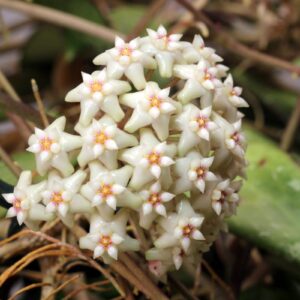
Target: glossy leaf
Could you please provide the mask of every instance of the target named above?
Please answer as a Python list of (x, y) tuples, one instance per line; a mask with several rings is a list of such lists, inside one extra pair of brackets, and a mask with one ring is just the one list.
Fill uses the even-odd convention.
[[(13, 160), (17, 162), (21, 167), (22, 169), (27, 170), (34, 170), (35, 162), (35, 160), (34, 155), (28, 152), (20, 152), (13, 156)], [(15, 185), (17, 181), (17, 179), (14, 174), (10, 171), (2, 161), (0, 161), (0, 168), (1, 180), (6, 183), (11, 185)]]
[(300, 266), (300, 169), (292, 160), (289, 155), (281, 151), (274, 143), (252, 129), (247, 129), (248, 144), (247, 157), (249, 161), (248, 174), (248, 178), (241, 192), (242, 202), (238, 210), (237, 216), (233, 217), (229, 222), (232, 232), (247, 239), (278, 257), (285, 262)]

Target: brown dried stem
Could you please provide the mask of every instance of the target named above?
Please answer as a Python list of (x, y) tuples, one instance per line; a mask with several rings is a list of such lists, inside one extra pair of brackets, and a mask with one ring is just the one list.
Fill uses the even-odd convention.
[(175, 0), (193, 14), (194, 18), (207, 24), (210, 28), (222, 42), (222, 45), (231, 51), (239, 55), (272, 67), (277, 67), (300, 75), (300, 67), (298, 67), (285, 60), (266, 54), (250, 48), (242, 44), (236, 40), (228, 33), (222, 30), (220, 26), (216, 26), (211, 20), (200, 11), (194, 8), (192, 4), (186, 0)]
[(45, 128), (49, 126), (49, 120), (48, 120), (44, 105), (40, 95), (38, 86), (35, 79), (32, 79), (31, 82), (33, 92), (35, 100), (36, 100), (38, 107), (39, 112), (41, 117), (41, 119)]
[[(20, 132), (23, 138), (27, 141), (28, 138), (31, 134), (30, 125), (25, 122), (22, 117), (15, 115), (15, 113), (7, 113), (7, 116), (10, 118), (17, 128), (20, 128)], [(12, 98), (13, 102), (17, 102), (21, 103), (21, 100), (18, 94), (9, 81), (3, 72), (0, 69), (0, 87), (2, 87), (5, 92)]]
[(228, 299), (233, 300), (235, 300), (235, 297), (231, 288), (231, 287), (226, 284), (215, 272), (208, 263), (204, 260), (202, 260), (202, 263), (204, 267), (205, 267), (212, 277), (213, 280), (218, 283), (221, 288), (228, 294)]
[(134, 273), (137, 278), (147, 287), (151, 294), (154, 300), (155, 299), (168, 299), (162, 292), (153, 282), (151, 279), (141, 267), (139, 267), (137, 263), (126, 253), (121, 253), (120, 256), (120, 261), (121, 261), (126, 265), (129, 270)]
[(73, 281), (79, 278), (81, 276), (78, 274), (74, 276), (67, 280), (62, 284), (53, 290), (44, 300), (50, 300), (54, 295), (65, 287)]
[(146, 27), (158, 12), (165, 4), (166, 0), (155, 0), (157, 1), (153, 1), (152, 3), (146, 11), (146, 13), (142, 16), (126, 39), (129, 41), (134, 38), (140, 35)]
[(15, 163), (10, 157), (4, 149), (0, 146), (0, 157), (4, 163), (11, 171), (16, 177), (17, 179), (22, 171), (20, 167), (15, 164)]
[(41, 5), (29, 3), (18, 1), (0, 0), (0, 7), (4, 7), (22, 12), (34, 18), (38, 19), (61, 26), (79, 31), (95, 37), (103, 39), (112, 42), (115, 40), (115, 36), (118, 35), (124, 37), (121, 33), (118, 33), (106, 27), (84, 19), (51, 8), (45, 7)]
[(168, 274), (168, 278), (169, 280), (178, 290), (184, 297), (184, 299), (191, 300), (198, 300), (196, 299), (198, 298), (191, 294), (187, 287), (186, 287), (178, 280), (171, 274)]
[(8, 300), (12, 300), (16, 299), (16, 297), (25, 292), (32, 289), (41, 287), (49, 285), (49, 283), (45, 283), (41, 282), (42, 283), (37, 283), (31, 284), (23, 288), (16, 291)]

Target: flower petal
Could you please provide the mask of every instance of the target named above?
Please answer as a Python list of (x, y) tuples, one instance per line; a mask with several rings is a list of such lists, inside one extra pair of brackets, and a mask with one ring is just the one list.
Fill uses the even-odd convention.
[(143, 210), (143, 214), (146, 215), (152, 212), (152, 206), (148, 201), (147, 203), (143, 204), (142, 208)]
[(114, 259), (117, 260), (118, 258), (118, 249), (114, 246), (109, 246), (107, 250), (107, 251), (109, 255), (110, 256)]
[(161, 169), (159, 165), (155, 164), (150, 167), (150, 171), (155, 178), (159, 178), (161, 174)]

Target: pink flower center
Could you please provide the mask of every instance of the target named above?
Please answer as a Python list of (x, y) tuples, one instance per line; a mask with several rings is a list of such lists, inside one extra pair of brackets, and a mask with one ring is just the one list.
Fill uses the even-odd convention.
[(198, 178), (203, 178), (205, 176), (205, 172), (206, 172), (205, 168), (201, 167), (198, 167), (196, 171)]
[(189, 237), (192, 233), (193, 229), (194, 231), (194, 226), (193, 226), (190, 224), (187, 225), (182, 228), (183, 235), (187, 237)]
[(50, 138), (46, 137), (40, 140), (41, 151), (42, 150), (43, 151), (50, 151), (51, 147), (51, 146), (53, 143), (53, 142)]
[(239, 144), (240, 140), (240, 136), (238, 132), (236, 132), (231, 135), (231, 139), (237, 144)]
[(112, 244), (111, 237), (107, 235), (104, 235), (100, 238), (99, 243), (106, 249)]
[(161, 203), (161, 199), (159, 194), (157, 193), (152, 193), (148, 199), (148, 202), (153, 206), (157, 205), (157, 204)]
[(101, 92), (102, 90), (102, 84), (100, 82), (96, 81), (94, 82), (90, 85), (90, 87), (93, 93), (97, 92)]
[(212, 74), (211, 74), (207, 71), (205, 71), (204, 79), (205, 81), (208, 80), (212, 80), (213, 78)]
[(155, 107), (159, 108), (161, 104), (161, 99), (160, 101), (159, 97), (155, 96), (151, 96), (153, 97), (150, 97), (150, 105), (151, 107)]
[(98, 132), (95, 136), (95, 143), (99, 144), (103, 144), (101, 145), (105, 144), (105, 143), (108, 138), (106, 134), (102, 131)]
[(63, 202), (62, 192), (54, 192), (52, 196), (51, 201), (52, 202), (56, 205), (58, 205)]
[(17, 198), (16, 198), (13, 203), (13, 206), (18, 213), (21, 209), (21, 200)]
[(156, 153), (157, 152), (152, 151), (147, 157), (148, 160), (151, 165), (155, 164), (159, 164), (160, 162), (160, 158), (161, 158), (160, 154)]
[(203, 128), (207, 126), (206, 125), (208, 121), (209, 120), (205, 117), (201, 116), (199, 116), (196, 121), (197, 121), (199, 128)]
[(123, 56), (129, 56), (127, 57), (131, 56), (132, 52), (132, 48), (131, 50), (128, 46), (126, 46), (120, 50), (120, 55)]
[(98, 192), (102, 197), (106, 198), (111, 195), (113, 195), (112, 186), (109, 184), (103, 184), (100, 188)]

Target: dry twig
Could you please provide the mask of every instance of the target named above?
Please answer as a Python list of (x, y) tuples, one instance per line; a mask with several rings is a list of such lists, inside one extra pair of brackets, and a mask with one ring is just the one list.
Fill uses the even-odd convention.
[(39, 112), (41, 117), (41, 119), (45, 128), (49, 126), (49, 120), (48, 120), (44, 105), (40, 95), (38, 86), (35, 79), (32, 79), (31, 81), (32, 89), (34, 96), (35, 99), (37, 103)]
[(122, 37), (123, 35), (114, 31), (110, 29), (95, 23), (54, 9), (45, 7), (40, 5), (18, 1), (0, 0), (0, 7), (3, 7), (16, 10), (24, 13), (34, 18), (38, 19), (61, 26), (79, 31), (95, 37), (103, 39), (112, 42), (115, 40), (115, 36), (118, 35)]
[(49, 283), (45, 283), (41, 282), (42, 283), (37, 283), (31, 284), (23, 288), (16, 291), (8, 300), (13, 300), (17, 298), (17, 296), (18, 296), (23, 293), (27, 291), (35, 288), (39, 288), (44, 286), (49, 285)]
[(0, 145), (0, 157), (4, 163), (11, 171), (16, 177), (17, 179), (22, 171), (20, 167), (15, 164), (14, 162), (2, 147)]
[(227, 48), (231, 51), (239, 55), (261, 63), (273, 67), (281, 68), (296, 74), (300, 75), (300, 68), (286, 61), (279, 58), (275, 57), (269, 55), (250, 48), (240, 43), (236, 40), (228, 33), (222, 30), (220, 26), (216, 26), (213, 22), (200, 11), (194, 8), (192, 4), (186, 0), (175, 0), (193, 14), (195, 19), (206, 23), (221, 41), (223, 46)]
[(166, 2), (166, 0), (155, 0), (157, 1), (153, 1), (152, 3), (146, 11), (146, 13), (142, 16), (133, 29), (130, 34), (130, 35), (126, 36), (128, 41), (138, 36), (143, 32), (145, 28), (158, 12), (165, 4)]

